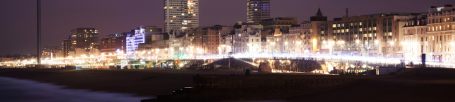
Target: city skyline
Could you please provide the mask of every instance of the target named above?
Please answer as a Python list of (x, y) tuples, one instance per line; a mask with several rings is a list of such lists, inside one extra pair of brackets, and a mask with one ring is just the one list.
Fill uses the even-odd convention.
[[(99, 37), (104, 37), (106, 34), (119, 33), (132, 30), (141, 25), (146, 26), (156, 26), (159, 28), (164, 28), (163, 21), (163, 14), (164, 0), (151, 1), (143, 0), (119, 0), (107, 2), (101, 1), (91, 1), (91, 4), (84, 3), (84, 1), (69, 1), (47, 0), (42, 2), (42, 46), (61, 46), (62, 40), (66, 39), (71, 29), (82, 27), (92, 27), (98, 29), (100, 33)], [(317, 9), (320, 8), (324, 15), (328, 17), (328, 21), (332, 21), (333, 18), (341, 17), (345, 15), (345, 8), (349, 8), (350, 12), (349, 16), (356, 16), (368, 14), (395, 12), (427, 12), (430, 6), (441, 6), (445, 4), (451, 4), (450, 0), (440, 0), (429, 3), (422, 0), (418, 1), (402, 1), (394, 2), (390, 8), (384, 8), (380, 3), (386, 3), (391, 1), (379, 1), (373, 5), (357, 5), (355, 4), (367, 3), (371, 2), (354, 0), (350, 1), (355, 3), (336, 1), (326, 4), (319, 4), (325, 1), (313, 1), (285, 0), (285, 2), (277, 2), (277, 0), (271, 0), (271, 18), (278, 17), (296, 17), (299, 19), (298, 23), (309, 20), (310, 16), (314, 16)], [(0, 55), (13, 54), (23, 54), (36, 52), (35, 34), (36, 30), (36, 8), (34, 0), (24, 1), (18, 1), (8, 0), (6, 1), (0, 1), (1, 7), (0, 12), (6, 15), (1, 18), (2, 27), (0, 29), (4, 34), (0, 35), (1, 48)], [(221, 25), (232, 26), (237, 21), (241, 21), (246, 22), (246, 9), (244, 6), (246, 0), (211, 0), (209, 1), (200, 1), (200, 27), (207, 27), (218, 24)], [(86, 8), (78, 7), (78, 3), (87, 4)], [(211, 5), (216, 3), (224, 5)], [(343, 6), (337, 4), (343, 4), (343, 3), (347, 4)], [(361, 7), (370, 7), (365, 9)], [(153, 6), (148, 5), (153, 3)]]

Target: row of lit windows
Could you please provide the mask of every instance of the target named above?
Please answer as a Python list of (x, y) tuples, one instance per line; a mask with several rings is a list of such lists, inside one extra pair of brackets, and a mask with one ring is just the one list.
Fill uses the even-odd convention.
[[(435, 19), (432, 19), (427, 22), (433, 23), (437, 23), (446, 22), (450, 22), (450, 19), (452, 18), (448, 17), (446, 18), (442, 18), (436, 19), (436, 22)], [(455, 21), (455, 17), (453, 17), (452, 20)]]
[[(344, 23), (332, 24), (333, 29), (334, 28), (339, 27), (345, 27), (345, 25), (348, 26), (357, 26), (357, 25), (361, 26), (366, 24), (368, 23), (365, 21), (363, 22), (358, 22)], [(373, 19), (373, 23), (370, 21), (368, 22), (369, 24), (376, 24), (376, 21), (374, 20)]]

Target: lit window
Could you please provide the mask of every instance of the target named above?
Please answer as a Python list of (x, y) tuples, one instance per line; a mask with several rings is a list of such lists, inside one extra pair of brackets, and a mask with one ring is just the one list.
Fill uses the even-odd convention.
[(360, 22), (359, 25), (362, 26), (362, 22)]
[(176, 18), (176, 16), (173, 16), (173, 18)]
[(333, 24), (333, 28), (337, 27), (336, 26), (336, 24)]
[(359, 28), (360, 33), (362, 30), (362, 28)]
[(376, 27), (373, 27), (373, 30), (377, 30)]

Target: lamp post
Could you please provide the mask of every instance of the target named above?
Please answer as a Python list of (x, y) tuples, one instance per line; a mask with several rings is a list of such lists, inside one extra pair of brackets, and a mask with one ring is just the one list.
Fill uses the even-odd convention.
[(333, 56), (333, 51), (334, 43), (336, 42), (333, 41), (329, 41), (330, 52), (331, 60), (333, 60), (332, 54)]
[[(454, 53), (453, 48), (452, 46), (450, 51), (452, 52), (451, 56), (452, 62), (453, 64), (453, 51)], [(455, 43), (454, 42), (450, 42), (450, 43), (451, 46), (455, 45)]]
[[(357, 38), (356, 43), (357, 48), (358, 48), (361, 48), (359, 46), (359, 42), (360, 42)], [(358, 51), (358, 49), (357, 49), (358, 53), (360, 53), (360, 51)]]
[[(373, 45), (373, 49), (375, 49), (375, 45), (378, 45), (379, 41), (377, 40), (375, 40), (375, 44)], [(377, 53), (379, 52), (377, 48), (375, 52), (376, 52), (375, 58), (376, 56), (377, 58)]]
[(341, 63), (340, 67), (344, 66), (343, 65), (342, 58), (343, 44), (346, 42), (342, 41), (338, 41), (338, 43), (340, 46), (341, 51), (340, 58), (340, 63)]
[[(403, 58), (404, 62), (403, 60), (404, 68), (406, 65), (406, 54), (404, 48), (403, 50)], [(402, 46), (406, 46), (407, 44), (407, 42), (402, 42), (402, 44), (401, 42)]]

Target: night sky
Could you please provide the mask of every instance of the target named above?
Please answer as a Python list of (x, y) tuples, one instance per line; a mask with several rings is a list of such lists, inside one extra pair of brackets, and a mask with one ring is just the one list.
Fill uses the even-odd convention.
[[(80, 27), (92, 27), (98, 29), (100, 33), (100, 39), (107, 34), (129, 31), (140, 26), (156, 26), (163, 29), (164, 23), (164, 0), (42, 0), (42, 47), (47, 46), (62, 46), (62, 40), (67, 38), (71, 30)], [(340, 17), (345, 15), (345, 8), (349, 8), (349, 16), (390, 12), (427, 12), (430, 6), (442, 6), (445, 4), (450, 4), (455, 5), (454, 0), (352, 0), (271, 0), (271, 17), (298, 17), (299, 22), (305, 21), (309, 20), (309, 16), (314, 16), (319, 6), (323, 14), (331, 20), (336, 17)], [(21, 54), (36, 53), (36, 0), (0, 0), (0, 55), (13, 54)], [(246, 0), (200, 0), (200, 27), (207, 27), (218, 24), (221, 25), (231, 26), (238, 21), (246, 21)]]

